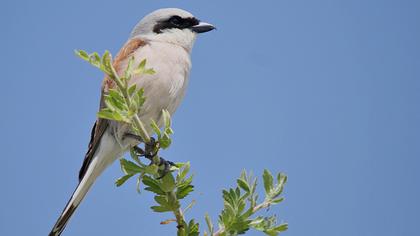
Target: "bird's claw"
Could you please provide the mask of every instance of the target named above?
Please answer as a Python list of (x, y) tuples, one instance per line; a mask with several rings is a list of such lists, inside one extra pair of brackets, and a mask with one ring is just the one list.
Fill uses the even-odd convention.
[(156, 179), (160, 179), (164, 177), (170, 172), (170, 168), (173, 166), (177, 166), (174, 162), (165, 160), (164, 158), (159, 157), (159, 161), (158, 166), (161, 167), (163, 166), (163, 169), (161, 169), (161, 175)]
[(151, 142), (145, 143), (145, 157), (149, 159), (150, 160), (155, 156), (157, 155), (157, 151), (159, 146), (159, 143), (152, 137), (151, 136), (150, 141)]
[(134, 146), (133, 148), (137, 156), (143, 156), (149, 160), (151, 161), (150, 164), (151, 165), (155, 164), (159, 167), (161, 174), (157, 179), (160, 179), (170, 172), (170, 168), (173, 166), (177, 166), (174, 162), (165, 160), (164, 158), (160, 157), (157, 156), (157, 152), (159, 144), (154, 138), (151, 138), (151, 140), (149, 143), (145, 144), (145, 146), (144, 150), (138, 146)]
[(153, 159), (153, 157), (157, 155), (158, 145), (158, 141), (157, 143), (153, 137), (152, 137), (150, 142), (146, 144), (145, 143), (145, 148), (143, 149), (138, 146), (134, 146), (133, 149), (135, 153), (138, 157), (144, 157), (150, 160), (151, 162)]

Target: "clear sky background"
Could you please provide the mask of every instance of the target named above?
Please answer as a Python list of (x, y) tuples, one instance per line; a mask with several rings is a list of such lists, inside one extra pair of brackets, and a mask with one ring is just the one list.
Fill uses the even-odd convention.
[[(1, 152), (0, 235), (46, 235), (60, 213), (77, 183), (77, 175), (85, 153), (98, 105), (102, 76), (100, 72), (74, 56), (73, 49), (102, 52), (107, 49), (115, 54), (126, 40), (132, 28), (145, 14), (162, 7), (180, 7), (217, 26), (218, 30), (200, 36), (195, 44), (190, 84), (185, 100), (173, 118), (175, 133), (173, 147), (162, 156), (174, 161), (191, 161), (196, 189), (191, 199), (197, 200), (197, 204), (187, 216), (199, 219), (204, 229), (203, 213), (208, 212), (215, 220), (222, 207), (221, 189), (235, 185), (234, 181), (243, 168), (261, 174), (265, 167), (273, 172), (284, 171), (289, 177), (284, 202), (269, 211), (290, 224), (286, 235), (349, 235), (418, 235), (420, 204), (420, 2), (415, 0), (363, 0), (341, 1), (334, 0), (226, 1), (21, 1), (2, 0), (0, 4), (0, 46), (1, 90), (0, 142)], [(175, 235), (175, 225), (160, 226), (159, 221), (172, 217), (151, 212), (152, 195), (145, 192), (139, 195), (135, 192), (135, 180), (120, 188), (114, 187), (114, 180), (122, 174), (116, 162), (100, 178), (70, 221), (64, 235)], [(248, 235), (262, 235), (252, 230)]]

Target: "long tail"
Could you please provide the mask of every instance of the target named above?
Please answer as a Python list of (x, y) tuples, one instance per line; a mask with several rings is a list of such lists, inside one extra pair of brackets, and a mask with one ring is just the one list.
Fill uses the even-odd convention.
[(106, 168), (108, 166), (124, 153), (125, 148), (122, 147), (109, 132), (104, 132), (98, 145), (98, 147), (95, 151), (90, 162), (87, 165), (85, 162), (82, 168), (83, 173), (79, 183), (72, 195), (63, 211), (48, 236), (59, 236), (63, 231), (70, 218), (73, 214), (91, 187), (94, 182), (97, 178)]
[(63, 211), (48, 236), (60, 236), (65, 227), (67, 223), (79, 205), (100, 173), (99, 174), (97, 169), (95, 170), (96, 163), (99, 158), (95, 158), (90, 165), (87, 172), (79, 183), (72, 195)]

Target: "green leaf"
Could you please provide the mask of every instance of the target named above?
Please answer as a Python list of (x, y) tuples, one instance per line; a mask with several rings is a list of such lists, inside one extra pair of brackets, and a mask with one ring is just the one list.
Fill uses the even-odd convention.
[(156, 122), (152, 119), (151, 122), (151, 126), (153, 130), (156, 134), (158, 137), (159, 140), (161, 136), (161, 132)]
[(144, 167), (144, 172), (151, 175), (156, 175), (158, 173), (159, 167), (160, 166), (154, 165), (148, 165)]
[(263, 180), (265, 191), (266, 194), (270, 194), (271, 191), (273, 187), (273, 177), (271, 173), (266, 169), (265, 168), (263, 175)]
[(111, 96), (107, 94), (107, 95), (104, 96), (105, 103), (107, 108), (108, 108), (113, 111), (125, 112), (127, 111), (127, 107), (125, 103), (120, 101), (120, 100), (115, 99), (115, 97)]
[(155, 212), (168, 212), (172, 211), (169, 207), (159, 206), (152, 206), (151, 209)]
[(111, 66), (111, 62), (110, 64), (111, 58), (110, 53), (107, 49), (102, 56), (101, 65), (100, 69), (108, 75), (110, 76), (112, 73)]
[(273, 189), (272, 190), (270, 196), (271, 199), (275, 199), (276, 198), (283, 192), (284, 184), (285, 184), (287, 180), (287, 176), (281, 173), (280, 172), (277, 176), (277, 183)]
[(209, 215), (208, 214), (207, 212), (205, 215), (205, 220), (208, 227), (209, 233), (211, 235), (213, 235), (214, 231), (214, 227)]
[(164, 206), (168, 206), (169, 208), (169, 204), (166, 196), (162, 195), (158, 195), (154, 197), (154, 199), (159, 205)]
[(135, 93), (134, 94), (132, 97), (133, 102), (135, 102), (139, 108), (140, 107), (144, 104), (146, 98), (143, 96), (144, 92), (144, 89), (142, 88), (140, 89)]
[(255, 229), (263, 232), (267, 235), (272, 236), (276, 236), (281, 232), (287, 230), (288, 225), (285, 223), (279, 225), (275, 225), (277, 220), (275, 216), (271, 216), (269, 217), (258, 217), (251, 222), (250, 226)]
[(171, 127), (167, 127), (166, 129), (165, 127), (165, 133), (169, 135), (173, 134), (174, 132)]
[(116, 182), (115, 183), (117, 187), (121, 186), (123, 184), (130, 178), (134, 175), (130, 174), (126, 174), (128, 175), (125, 175), (116, 180)]
[(143, 184), (144, 184), (149, 187), (144, 188), (146, 189), (145, 190), (153, 192), (160, 195), (164, 195), (165, 193), (161, 188), (158, 182), (152, 178), (146, 175), (145, 175), (142, 180)]
[(286, 223), (282, 223), (284, 224), (281, 224), (273, 228), (272, 229), (278, 232), (282, 232), (287, 230), (288, 228), (288, 224)]
[(97, 52), (95, 52), (89, 55), (89, 63), (96, 67), (100, 68), (101, 63), (101, 59)]
[(139, 173), (143, 171), (143, 168), (139, 166), (133, 162), (127, 160), (123, 158), (119, 160), (121, 161), (120, 162), (121, 168), (124, 173), (128, 175), (133, 175)]
[(250, 192), (250, 188), (247, 182), (241, 179), (237, 179), (237, 183), (239, 187), (243, 189), (244, 191), (249, 192)]
[(144, 59), (139, 63), (138, 68), (144, 69), (146, 65), (147, 59)]
[(250, 225), (254, 227), (254, 225), (257, 226), (259, 226), (262, 222), (263, 224), (264, 218), (260, 216), (257, 217), (253, 220), (251, 221)]
[(174, 190), (176, 186), (175, 184), (175, 180), (172, 174), (173, 173), (169, 173), (165, 175), (161, 180), (162, 181), (161, 188), (164, 192), (170, 192)]
[(251, 187), (252, 185), (251, 189), (251, 191), (252, 189), (251, 194), (254, 194), (257, 186), (257, 180), (255, 177), (252, 182), (252, 183)]
[(192, 175), (187, 178), (182, 179), (184, 180), (180, 180), (178, 181), (177, 179), (177, 187), (181, 188), (181, 187), (189, 185), (191, 185), (193, 179), (193, 175)]
[(224, 200), (224, 201), (229, 202), (231, 202), (231, 199), (228, 191), (223, 189), (222, 192), (222, 196)]
[(114, 116), (113, 114), (114, 112), (108, 109), (103, 109), (97, 113), (97, 116), (100, 118), (111, 120), (114, 120)]
[(101, 60), (101, 59), (98, 53), (95, 52), (91, 54), (93, 55), (95, 61), (99, 62), (100, 64)]
[[(183, 164), (179, 171), (178, 170), (177, 178), (177, 182), (179, 182), (183, 181), (186, 177), (190, 169), (190, 162), (186, 162), (188, 163)], [(181, 166), (179, 165), (177, 164), (177, 166)]]
[(129, 95), (132, 96), (136, 90), (137, 89), (136, 84), (134, 84), (130, 86), (128, 90)]
[(171, 139), (167, 133), (164, 133), (162, 137), (159, 139), (159, 143), (161, 148), (164, 149), (168, 148), (171, 144), (172, 140)]
[(132, 66), (134, 62), (134, 56), (131, 56), (128, 61), (127, 66), (124, 72), (124, 77), (125, 77), (127, 81), (131, 79), (132, 70)]
[(144, 74), (145, 68), (145, 67), (147, 60), (145, 59), (143, 59), (139, 64), (135, 70), (134, 69), (133, 73), (139, 75)]
[(282, 173), (278, 173), (277, 178), (278, 184), (285, 184), (287, 181), (287, 176)]
[(162, 110), (162, 111), (165, 127), (166, 128), (170, 128), (171, 126), (171, 117), (169, 112), (165, 109)]
[(102, 56), (102, 60), (101, 60), (104, 65), (108, 64), (110, 60), (110, 52), (107, 50), (105, 50), (104, 54)]
[(117, 112), (112, 111), (108, 109), (103, 109), (97, 113), (97, 116), (100, 118), (106, 119), (110, 120), (121, 121), (129, 123), (130, 121)]
[(89, 61), (89, 57), (88, 53), (83, 50), (75, 50), (75, 53), (76, 55), (84, 60)]
[(150, 68), (148, 69), (147, 69), (142, 73), (152, 75), (156, 73), (154, 70), (155, 69)]
[(121, 92), (115, 89), (109, 89), (107, 93), (107, 96), (112, 98), (116, 100), (119, 104), (124, 104), (126, 108), (126, 102), (124, 98), (124, 97)]
[(194, 190), (194, 187), (191, 185), (185, 185), (187, 186), (178, 187), (176, 194), (176, 195), (178, 199), (182, 199), (186, 197), (187, 195), (188, 197), (188, 194)]
[(284, 199), (282, 196), (281, 198), (277, 198), (270, 201), (271, 204), (277, 204), (283, 201)]
[(199, 236), (199, 225), (197, 222), (196, 224), (193, 218), (188, 224), (186, 231), (187, 231), (187, 235), (190, 236)]

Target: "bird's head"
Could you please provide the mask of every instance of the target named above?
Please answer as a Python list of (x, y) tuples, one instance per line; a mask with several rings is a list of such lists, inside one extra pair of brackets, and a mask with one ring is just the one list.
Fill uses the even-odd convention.
[(191, 50), (197, 34), (207, 32), (216, 28), (213, 25), (202, 22), (196, 18), (190, 13), (184, 10), (176, 8), (163, 8), (165, 9), (160, 9), (153, 12), (144, 17), (134, 28), (131, 34), (131, 38), (138, 37), (142, 37), (152, 41), (156, 41), (170, 43), (183, 47), (189, 51)]

